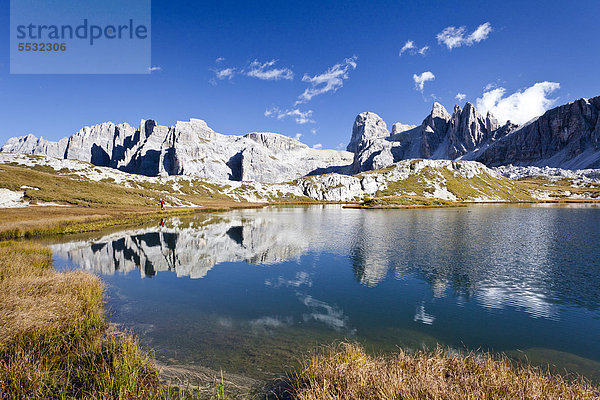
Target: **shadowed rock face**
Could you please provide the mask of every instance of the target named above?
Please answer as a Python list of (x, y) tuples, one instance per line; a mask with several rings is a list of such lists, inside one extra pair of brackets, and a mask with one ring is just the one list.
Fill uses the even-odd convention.
[(589, 99), (583, 99), (549, 110), (545, 114), (499, 140), (475, 158), (486, 164), (493, 166), (509, 164), (557, 167), (571, 169), (600, 168), (600, 96)]
[(75, 134), (58, 142), (50, 142), (32, 135), (9, 139), (0, 150), (4, 152), (33, 154), (85, 161), (95, 165), (115, 168), (127, 172), (149, 176), (191, 175), (214, 180), (251, 180), (261, 182), (276, 182), (289, 181), (319, 171), (335, 170), (351, 164), (353, 156), (350, 152), (330, 150), (314, 150), (294, 139), (274, 133), (250, 133), (244, 136), (224, 135), (215, 132), (202, 120), (192, 119), (187, 122), (178, 122), (172, 127), (161, 126), (151, 120), (142, 120), (139, 129), (124, 123), (117, 125), (110, 122), (84, 128)]
[(509, 121), (502, 127), (490, 112), (484, 116), (469, 102), (463, 109), (456, 105), (451, 116), (439, 102), (434, 104), (431, 112), (417, 128), (395, 123), (391, 134), (386, 134), (386, 123), (374, 113), (362, 113), (357, 116), (354, 124), (352, 138), (347, 148), (355, 153), (352, 172), (356, 173), (385, 167), (404, 159), (419, 158), (477, 160), (489, 166), (513, 164), (558, 167), (571, 169), (600, 167), (600, 97), (582, 99), (553, 109), (520, 128)]

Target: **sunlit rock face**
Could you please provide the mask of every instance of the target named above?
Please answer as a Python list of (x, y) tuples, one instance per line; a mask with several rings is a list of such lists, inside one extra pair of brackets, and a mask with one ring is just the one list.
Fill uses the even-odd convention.
[(149, 176), (190, 175), (213, 180), (247, 180), (261, 182), (286, 182), (309, 174), (346, 171), (352, 162), (353, 154), (345, 151), (313, 149), (296, 140), (276, 133), (256, 132), (243, 136), (219, 134), (213, 131), (203, 120), (192, 119), (186, 122), (179, 121), (172, 127), (161, 126), (152, 120), (142, 120), (138, 129), (126, 124), (104, 123), (82, 129), (71, 137), (62, 139), (58, 142), (50, 142), (32, 135), (9, 139), (0, 150), (4, 152), (44, 155), (60, 158), (81, 160), (95, 165), (115, 168), (127, 172)]
[(57, 142), (51, 142), (46, 140), (42, 137), (38, 138), (32, 134), (30, 134), (25, 136), (9, 138), (5, 144), (0, 149), (1, 152), (19, 153), (43, 155), (59, 158), (64, 158), (68, 140), (66, 137)]

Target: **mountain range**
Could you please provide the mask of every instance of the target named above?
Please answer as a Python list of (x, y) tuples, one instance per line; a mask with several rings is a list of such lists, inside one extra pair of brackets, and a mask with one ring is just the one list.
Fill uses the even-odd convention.
[(457, 104), (451, 115), (440, 103), (434, 103), (431, 113), (417, 126), (394, 124), (390, 133), (385, 123), (378, 115), (368, 112), (359, 114), (354, 123), (351, 142), (346, 149), (355, 153), (352, 169), (353, 173), (382, 168), (404, 159), (422, 158), (478, 161), (490, 167), (505, 165), (552, 167), (567, 169), (600, 168), (600, 96), (589, 99), (581, 99), (550, 110), (521, 126), (509, 122), (501, 126), (491, 113), (483, 115), (469, 102), (462, 110)]
[(451, 115), (440, 103), (434, 103), (430, 114), (417, 126), (394, 123), (390, 132), (385, 122), (375, 113), (365, 111), (356, 117), (347, 151), (312, 149), (297, 140), (276, 133), (254, 132), (240, 136), (215, 133), (203, 120), (195, 119), (168, 127), (158, 125), (154, 120), (142, 120), (138, 129), (126, 123), (116, 124), (109, 122), (84, 128), (73, 135), (54, 142), (32, 135), (11, 138), (0, 148), (1, 152), (32, 154), (85, 161), (94, 165), (115, 168), (125, 172), (151, 176), (188, 175), (215, 180), (271, 182), (287, 182), (303, 176), (330, 173), (353, 174), (387, 167), (401, 160), (420, 158), (446, 160), (474, 160), (489, 166), (509, 165), (565, 168), (569, 169), (600, 168), (600, 96), (588, 99), (581, 99), (555, 108), (521, 126), (508, 122), (501, 126), (491, 113), (483, 115), (469, 102), (462, 108), (456, 105)]

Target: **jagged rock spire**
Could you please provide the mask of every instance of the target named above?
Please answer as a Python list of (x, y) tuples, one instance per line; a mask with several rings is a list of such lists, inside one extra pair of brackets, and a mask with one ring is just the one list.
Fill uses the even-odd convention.
[(356, 116), (353, 126), (351, 140), (347, 147), (347, 151), (356, 152), (360, 146), (360, 144), (372, 139), (383, 138), (390, 136), (390, 133), (387, 128), (386, 124), (380, 116), (372, 112), (363, 112)]

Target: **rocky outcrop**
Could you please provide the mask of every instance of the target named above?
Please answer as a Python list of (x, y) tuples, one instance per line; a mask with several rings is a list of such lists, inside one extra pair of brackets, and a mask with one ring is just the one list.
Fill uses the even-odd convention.
[(47, 155), (51, 157), (64, 158), (68, 140), (66, 137), (57, 142), (51, 142), (46, 140), (42, 137), (38, 138), (32, 134), (26, 135), (26, 136), (9, 138), (5, 144), (0, 149), (1, 152), (21, 153), (30, 154)]
[(511, 164), (518, 165), (545, 166), (571, 169), (600, 168), (600, 96), (589, 99), (580, 99), (574, 102), (551, 109), (540, 117), (515, 130), (509, 135), (505, 135), (480, 154), (473, 158), (492, 166)]
[(539, 177), (547, 179), (554, 182), (566, 179), (571, 180), (573, 185), (581, 186), (600, 183), (600, 169), (590, 169), (574, 170), (548, 167), (520, 166), (507, 165), (493, 168), (496, 172), (512, 180), (516, 180), (529, 177)]
[[(384, 169), (351, 176), (336, 174), (329, 174), (302, 178), (296, 182), (303, 195), (315, 200), (344, 202), (362, 200), (368, 197), (381, 197), (392, 196), (409, 198), (413, 197), (452, 201), (474, 201), (481, 202), (492, 201), (529, 200), (528, 196), (518, 197), (523, 190), (517, 190), (516, 184), (480, 163), (471, 161), (461, 161), (421, 159), (419, 160), (405, 160), (395, 163)], [(507, 196), (506, 193), (516, 193)]]
[(347, 151), (355, 153), (365, 146), (368, 141), (375, 139), (382, 139), (387, 137), (391, 134), (387, 129), (386, 124), (377, 114), (370, 112), (363, 112), (357, 116), (353, 126), (351, 140), (347, 147)]
[(451, 115), (440, 103), (434, 103), (431, 112), (417, 128), (395, 123), (391, 134), (387, 135), (380, 127), (385, 127), (385, 122), (372, 113), (359, 113), (354, 124), (352, 138), (348, 148), (355, 153), (352, 169), (354, 173), (385, 167), (401, 160), (417, 158), (477, 160), (491, 167), (506, 164), (558, 167), (572, 169), (581, 168), (600, 168), (600, 96), (589, 99), (582, 99), (553, 109), (521, 127), (509, 122), (501, 126), (491, 113), (482, 116), (471, 103), (466, 103), (464, 109), (456, 105)]
[(496, 119), (490, 114), (482, 116), (471, 103), (466, 103), (465, 109), (455, 106), (452, 116), (441, 104), (435, 102), (430, 115), (425, 118), (421, 125), (417, 127), (398, 123), (394, 124), (391, 135), (384, 135), (377, 127), (386, 126), (384, 122), (373, 117), (365, 119), (365, 115), (378, 117), (372, 113), (363, 113), (357, 116), (353, 129), (353, 134), (348, 149), (354, 149), (355, 155), (352, 172), (356, 173), (384, 167), (400, 160), (413, 158), (456, 159), (477, 150), (484, 144), (495, 138), (495, 133), (499, 131), (499, 125)]
[[(391, 164), (395, 161), (392, 152), (392, 142), (390, 139), (390, 133), (387, 129), (386, 123), (377, 114), (370, 112), (365, 112), (358, 115), (355, 120), (352, 131), (352, 138), (346, 149), (355, 153), (351, 172), (356, 173), (381, 168)], [(398, 131), (399, 127), (397, 123), (394, 131)]]
[(297, 140), (274, 133), (250, 133), (244, 136), (224, 135), (215, 132), (202, 120), (192, 119), (187, 122), (178, 122), (172, 127), (161, 126), (152, 120), (142, 120), (139, 129), (126, 124), (115, 124), (110, 122), (84, 128), (70, 137), (55, 143), (31, 135), (9, 139), (0, 151), (50, 156), (60, 158), (81, 160), (100, 166), (112, 167), (127, 172), (149, 176), (190, 175), (215, 180), (251, 180), (261, 182), (286, 182), (309, 174), (342, 171), (353, 162), (353, 153), (341, 151), (312, 149)]
[(417, 126), (415, 125), (403, 124), (399, 122), (392, 124), (392, 126), (391, 135), (395, 135), (414, 128)]

